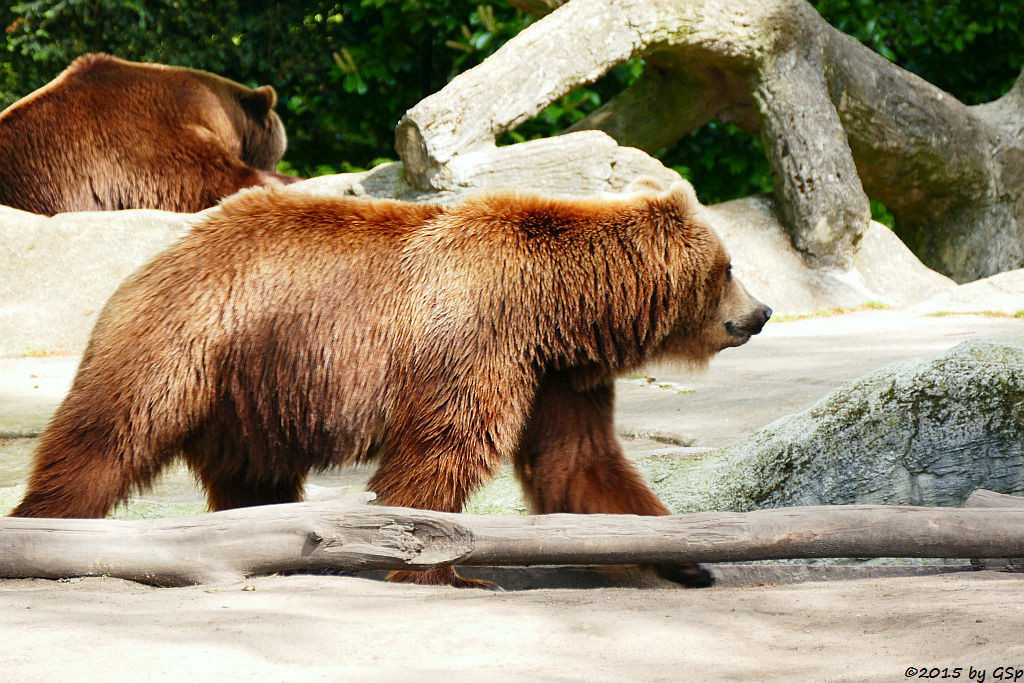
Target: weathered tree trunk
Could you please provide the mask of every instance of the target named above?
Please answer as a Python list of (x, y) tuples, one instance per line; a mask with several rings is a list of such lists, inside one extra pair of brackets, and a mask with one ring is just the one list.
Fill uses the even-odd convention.
[(495, 136), (522, 123), (557, 98), (597, 78), (617, 63), (643, 55), (648, 69), (635, 84), (570, 130), (602, 129), (620, 143), (653, 153), (715, 117), (760, 134), (765, 143), (781, 212), (793, 242), (813, 266), (845, 266), (869, 222), (867, 194), (880, 200), (896, 215), (898, 233), (925, 263), (963, 282), (1024, 264), (1024, 74), (1008, 95), (993, 103), (972, 108), (884, 59), (830, 26), (804, 0), (571, 0), (509, 0), (512, 4), (537, 15), (556, 10), (518, 35), (488, 59), (409, 111), (399, 124), (395, 141), (414, 186), (440, 189), (450, 182), (445, 170), (459, 155), (493, 147)]
[(961, 283), (1024, 266), (1024, 71), (1008, 94), (993, 103), (967, 107), (949, 94), (880, 57), (850, 37), (826, 26), (826, 71), (830, 95), (838, 111), (867, 194), (885, 204), (895, 216), (897, 233), (924, 263)]
[[(1002, 494), (982, 489), (973, 491), (965, 503), (965, 508), (1024, 508), (1024, 498)], [(1024, 557), (1016, 558), (972, 558), (971, 563), (975, 568), (993, 570), (1019, 572), (1024, 572)]]
[(247, 508), (186, 518), (134, 521), (0, 518), (0, 578), (110, 575), (164, 586), (235, 580), (251, 575), (287, 571), (429, 568), (444, 565), (683, 563), (790, 558), (851, 557), (956, 557), (1024, 554), (1024, 509), (975, 509), (854, 506), (787, 508), (741, 513), (716, 512), (681, 516), (586, 515), (490, 516), (459, 515), (338, 501)]

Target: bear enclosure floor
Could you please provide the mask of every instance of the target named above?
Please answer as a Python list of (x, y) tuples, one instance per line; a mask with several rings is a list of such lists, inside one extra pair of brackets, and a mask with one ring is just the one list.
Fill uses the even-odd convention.
[(0, 581), (0, 656), (6, 681), (153, 681), (609, 681), (898, 681), (912, 667), (963, 668), (960, 678), (967, 680), (968, 666), (988, 671), (1024, 664), (1024, 610), (1021, 605), (1024, 576), (977, 572), (948, 575), (713, 588), (703, 590), (598, 588), (585, 590), (553, 589), (504, 593), (392, 584), (351, 577), (273, 576), (228, 585), (159, 589), (114, 579)]

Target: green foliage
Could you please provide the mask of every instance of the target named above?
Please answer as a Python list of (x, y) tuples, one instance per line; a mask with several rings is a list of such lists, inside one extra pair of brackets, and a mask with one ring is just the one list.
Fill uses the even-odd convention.
[(879, 222), (891, 228), (895, 225), (895, 219), (893, 215), (883, 203), (871, 199), (870, 204), (871, 216), (872, 220)]
[[(483, 5), (463, 0), (305, 0), (285, 4), (263, 0), (16, 0), (14, 4), (0, 3), (0, 23), (6, 42), (0, 50), (0, 107), (6, 106), (52, 79), (79, 53), (102, 50), (132, 60), (154, 61), (209, 70), (253, 86), (268, 83), (278, 90), (281, 114), (289, 134), (289, 151), (282, 170), (307, 175), (364, 169), (393, 158), (393, 128), (406, 109), (446, 84), (455, 74), (478, 63), (532, 21), (503, 2)], [(1024, 62), (1024, 4), (1016, 0), (977, 0), (968, 4), (933, 0), (811, 0), (826, 20), (871, 48), (970, 104), (995, 99), (1009, 88)], [(770, 174), (760, 140), (728, 124), (713, 122), (656, 155), (693, 182), (703, 202), (713, 203), (772, 189)], [(498, 141), (504, 144), (553, 135), (584, 117), (633, 82), (645, 67), (640, 59), (618, 66), (597, 83), (570, 93)], [(892, 223), (884, 207), (873, 202), (875, 218)]]
[(882, 2), (867, 0), (818, 0), (814, 5), (826, 20), (838, 29), (849, 34), (886, 58), (952, 94), (966, 104), (976, 104), (997, 98), (1012, 85), (1024, 62), (1024, 4), (1017, 0), (974, 0), (968, 3), (952, 3), (940, 0), (909, 0)]
[(286, 170), (304, 175), (363, 169), (393, 157), (393, 127), (406, 109), (446, 84), (457, 73), (478, 63), (528, 23), (528, 19), (504, 4), (494, 6), (439, 0), (309, 0), (291, 3), (233, 0), (31, 0), (0, 8), (0, 26), (6, 27), (6, 49), (0, 53), (0, 107), (6, 106), (55, 77), (68, 63), (81, 53), (103, 51), (131, 60), (159, 62), (209, 70), (251, 86), (270, 84), (279, 92), (278, 108), (290, 136)]
[(713, 121), (655, 155), (666, 165), (672, 168), (693, 184), (702, 203), (710, 204), (771, 191), (772, 185), (769, 166), (761, 140), (732, 124)]

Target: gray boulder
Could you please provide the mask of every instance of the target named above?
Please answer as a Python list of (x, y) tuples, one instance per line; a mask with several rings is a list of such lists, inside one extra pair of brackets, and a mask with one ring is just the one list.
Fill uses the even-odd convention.
[(969, 341), (936, 358), (898, 363), (842, 386), (803, 413), (779, 419), (731, 447), (686, 461), (670, 455), (645, 457), (638, 464), (661, 498), (676, 513), (710, 510), (749, 510), (767, 507), (866, 503), (959, 506), (976, 487), (1020, 495), (1024, 490), (1024, 337)]

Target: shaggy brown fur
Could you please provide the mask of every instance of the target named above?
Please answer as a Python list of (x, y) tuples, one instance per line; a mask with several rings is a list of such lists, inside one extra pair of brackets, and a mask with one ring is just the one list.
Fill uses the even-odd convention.
[[(752, 299), (729, 274), (729, 259), (719, 239), (693, 215), (697, 204), (688, 185), (678, 184), (667, 193), (571, 201), (505, 194), (482, 195), (449, 207), (362, 199), (310, 197), (273, 190), (251, 190), (227, 201), (199, 227), (124, 282), (100, 315), (72, 389), (39, 443), (29, 489), (14, 516), (102, 517), (134, 489), (144, 489), (170, 460), (181, 453), (206, 489), (212, 509), (299, 500), (308, 471), (378, 457), (380, 465), (369, 484), (382, 504), (458, 512), (472, 491), (505, 460), (512, 460), (536, 512), (668, 514), (625, 457), (612, 429), (613, 377), (662, 354), (701, 364), (724, 347), (741, 344), (760, 330), (771, 311)], [(396, 580), (474, 585), (448, 569), (395, 573)]]
[(0, 204), (47, 215), (68, 211), (152, 208), (191, 213), (214, 205), (218, 200), (246, 186), (288, 184), (298, 179), (274, 172), (287, 146), (284, 128), (273, 110), (277, 96), (269, 85), (254, 90), (207, 72), (178, 67), (130, 62), (105, 55), (87, 55), (77, 59), (53, 81), (0, 112)]

